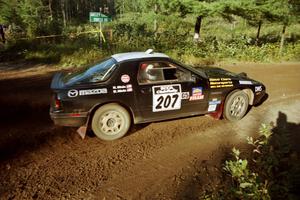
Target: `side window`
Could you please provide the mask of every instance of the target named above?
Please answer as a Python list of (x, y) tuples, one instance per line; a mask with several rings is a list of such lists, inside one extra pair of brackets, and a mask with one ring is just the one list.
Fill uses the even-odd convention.
[(164, 78), (163, 71), (158, 62), (147, 62), (145, 63), (141, 63), (139, 67), (138, 80), (139, 83), (150, 83), (155, 82), (164, 81)]
[(138, 80), (139, 83), (152, 83), (166, 81), (191, 81), (191, 72), (185, 69), (183, 69), (175, 64), (167, 62), (144, 62), (146, 63), (141, 63), (139, 67)]
[(176, 68), (175, 75), (178, 80), (178, 81), (182, 82), (183, 81), (192, 81), (192, 76), (191, 72), (186, 69), (181, 68), (183, 67), (178, 67), (178, 66), (172, 63), (169, 64), (169, 65)]

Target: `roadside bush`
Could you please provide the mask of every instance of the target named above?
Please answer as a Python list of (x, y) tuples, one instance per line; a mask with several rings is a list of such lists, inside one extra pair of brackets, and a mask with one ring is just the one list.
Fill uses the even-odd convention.
[(291, 147), (289, 141), (289, 137), (288, 133), (283, 130), (277, 131), (275, 135), (271, 130), (272, 126), (263, 124), (260, 129), (260, 137), (255, 140), (251, 137), (248, 138), (248, 144), (252, 145), (254, 149), (252, 155), (253, 161), (253, 170), (258, 173), (260, 177), (268, 182), (268, 189), (270, 193), (270, 196), (279, 199), (289, 199), (289, 191), (292, 187), (291, 183), (292, 173), (298, 166), (296, 166), (295, 158), (295, 153), (291, 151)]
[(260, 128), (258, 138), (248, 137), (247, 140), (248, 144), (252, 146), (252, 151), (248, 156), (248, 158), (241, 158), (241, 153), (238, 149), (234, 148), (232, 150), (233, 159), (225, 161), (222, 173), (227, 176), (219, 176), (223, 178), (222, 183), (209, 191), (205, 191), (201, 198), (208, 199), (260, 199), (264, 200), (273, 199), (289, 199), (294, 198), (290, 190), (295, 190), (292, 185), (294, 181), (293, 178), (295, 172), (299, 172), (299, 168), (297, 154), (292, 151), (289, 142), (289, 134), (283, 130), (274, 128), (270, 125), (263, 124)]
[(240, 158), (240, 151), (234, 148), (233, 147), (232, 151), (235, 158), (234, 160), (226, 161), (225, 163), (224, 170), (230, 175), (232, 180), (231, 184), (232, 184), (225, 198), (236, 199), (259, 199), (266, 200), (270, 199), (269, 193), (267, 188), (268, 182), (263, 183), (258, 174), (258, 173), (253, 172), (249, 169), (248, 160)]

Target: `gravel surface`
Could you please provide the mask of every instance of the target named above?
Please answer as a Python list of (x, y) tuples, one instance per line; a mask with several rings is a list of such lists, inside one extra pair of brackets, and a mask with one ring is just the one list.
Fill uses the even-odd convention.
[(246, 148), (246, 137), (256, 134), (260, 124), (273, 122), (277, 126), (285, 126), (292, 134), (295, 147), (299, 140), (300, 114), (300, 63), (270, 64), (248, 64), (228, 66), (223, 67), (235, 72), (245, 72), (251, 77), (261, 81), (266, 85), (269, 96), (268, 100), (258, 107), (252, 107), (248, 114), (240, 121), (233, 123), (223, 120), (215, 120), (207, 116), (201, 116), (136, 126), (131, 131), (126, 137), (112, 142), (104, 142), (92, 136), (86, 137), (83, 141), (73, 128), (55, 127), (48, 116), (50, 93), (49, 87), (52, 75), (54, 70), (39, 66), (36, 70), (36, 66), (12, 67), (6, 63), (0, 67), (0, 102), (2, 106), (0, 125), (0, 199), (198, 199), (200, 192), (208, 186), (207, 182), (218, 181), (215, 176), (207, 176), (208, 172), (213, 175), (228, 156), (232, 147)]

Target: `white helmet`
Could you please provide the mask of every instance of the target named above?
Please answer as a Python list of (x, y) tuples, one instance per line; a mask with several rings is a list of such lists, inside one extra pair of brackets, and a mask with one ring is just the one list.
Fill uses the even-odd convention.
[(157, 78), (157, 74), (152, 70), (154, 67), (154, 65), (153, 64), (149, 64), (146, 68), (145, 73), (146, 71), (146, 76), (148, 80), (155, 81)]

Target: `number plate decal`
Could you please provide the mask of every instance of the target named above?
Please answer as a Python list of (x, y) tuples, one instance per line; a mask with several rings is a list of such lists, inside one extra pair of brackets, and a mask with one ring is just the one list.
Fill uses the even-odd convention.
[(172, 110), (176, 110), (181, 109), (181, 102), (182, 98), (181, 91), (181, 85), (179, 84), (175, 84), (173, 85), (166, 85), (154, 86), (152, 87), (153, 95), (153, 104), (152, 111), (154, 112), (158, 112)]

